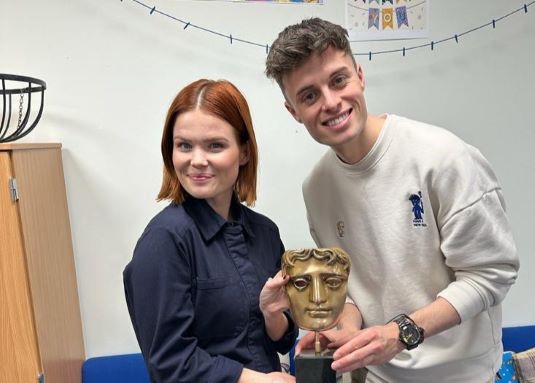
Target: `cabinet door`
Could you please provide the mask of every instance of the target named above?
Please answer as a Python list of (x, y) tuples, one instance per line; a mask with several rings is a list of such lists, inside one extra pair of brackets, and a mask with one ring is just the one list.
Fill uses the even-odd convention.
[(8, 382), (19, 383), (36, 382), (40, 367), (28, 279), (17, 205), (11, 198), (9, 188), (9, 180), (12, 176), (10, 156), (10, 152), (0, 151), (0, 158), (0, 382)]
[(41, 362), (47, 382), (58, 383), (78, 383), (81, 378), (81, 368), (84, 358), (84, 349), (74, 260), (61, 153), (61, 148), (44, 148), (27, 150), (14, 150), (12, 156), (13, 169), (17, 180), (19, 195), (19, 210), (32, 299)]

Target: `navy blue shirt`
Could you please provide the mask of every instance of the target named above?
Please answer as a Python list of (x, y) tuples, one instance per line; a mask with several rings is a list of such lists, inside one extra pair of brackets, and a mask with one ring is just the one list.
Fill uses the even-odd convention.
[(284, 248), (276, 225), (269, 219), (234, 201), (232, 205), (233, 222), (224, 220), (205, 201), (189, 197), (182, 205), (170, 204), (151, 220), (137, 243), (132, 260), (126, 267), (123, 275), (128, 308), (137, 338), (152, 380), (159, 383), (173, 382), (210, 383), (237, 382), (243, 367), (262, 372), (281, 371), (277, 352), (287, 353), (294, 344), (298, 330), (289, 316), (289, 329), (279, 341), (273, 342), (266, 333), (263, 316), (259, 308), (260, 291), (268, 278), (275, 275), (280, 268), (280, 261)]

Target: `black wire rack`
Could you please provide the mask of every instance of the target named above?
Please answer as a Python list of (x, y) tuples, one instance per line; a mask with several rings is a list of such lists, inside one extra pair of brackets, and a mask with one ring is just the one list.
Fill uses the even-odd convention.
[[(19, 139), (30, 133), (36, 126), (42, 115), (44, 104), (44, 92), (46, 88), (46, 83), (40, 79), (24, 76), (0, 73), (0, 93), (1, 99), (0, 143), (11, 142)], [(32, 94), (40, 92), (40, 101), (34, 96), (32, 101)], [(36, 113), (32, 111), (32, 105), (34, 109), (38, 108)]]

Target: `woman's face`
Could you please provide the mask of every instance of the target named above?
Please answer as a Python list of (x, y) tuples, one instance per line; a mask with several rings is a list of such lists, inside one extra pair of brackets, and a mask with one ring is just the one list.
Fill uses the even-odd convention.
[(234, 186), (238, 176), (240, 166), (246, 164), (248, 160), (246, 146), (239, 146), (234, 129), (229, 123), (222, 119), (199, 109), (195, 109), (181, 114), (176, 119), (173, 132), (173, 164), (180, 183), (189, 194), (196, 198), (205, 199), (214, 210), (225, 218), (228, 218), (228, 210)]

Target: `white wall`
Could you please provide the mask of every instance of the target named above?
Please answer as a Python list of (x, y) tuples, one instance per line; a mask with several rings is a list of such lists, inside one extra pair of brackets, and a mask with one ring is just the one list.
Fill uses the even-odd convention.
[[(200, 77), (226, 78), (234, 82), (250, 101), (260, 148), (260, 192), (256, 209), (277, 221), (287, 248), (314, 245), (309, 237), (300, 189), (301, 180), (325, 148), (315, 143), (284, 109), (278, 87), (263, 76), (265, 49), (235, 42), (191, 28), (183, 30), (182, 25), (130, 1), (0, 0), (0, 72), (32, 76), (47, 81), (45, 112), (40, 124), (24, 141), (62, 142), (87, 357), (138, 351), (124, 300), (121, 274), (146, 223), (163, 205), (155, 203), (161, 175), (159, 143), (165, 111), (179, 88)], [(398, 54), (362, 59), (367, 77), (367, 102), (372, 113), (391, 112), (446, 127), (479, 148), (492, 163), (503, 186), (522, 263), (520, 277), (505, 301), (504, 320), (506, 325), (535, 324), (533, 297), (535, 280), (527, 275), (535, 270), (533, 233), (535, 212), (533, 197), (535, 165), (530, 149), (535, 140), (533, 121), (535, 38), (535, 6), (526, 14), (516, 14), (497, 25), (465, 36), (458, 45), (450, 42), (436, 47), (434, 52), (422, 49), (410, 52), (405, 58)], [(165, 0), (145, 0), (173, 16), (221, 32), (263, 44), (271, 43), (283, 26), (316, 15), (343, 24), (343, 1), (325, 0), (324, 6)], [(437, 40), (470, 29), (523, 5), (523, 1), (433, 1), (431, 9), (432, 39)], [(360, 52), (413, 45), (422, 41), (354, 44), (354, 50)]]

